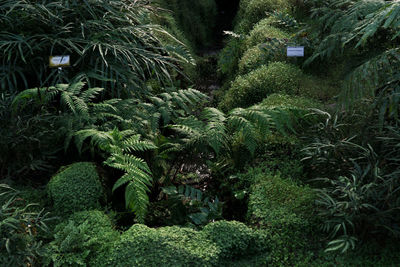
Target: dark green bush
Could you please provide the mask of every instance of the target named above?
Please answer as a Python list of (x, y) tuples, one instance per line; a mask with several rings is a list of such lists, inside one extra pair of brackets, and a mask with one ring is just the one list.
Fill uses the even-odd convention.
[(65, 213), (96, 208), (100, 208), (100, 202), (104, 196), (104, 192), (96, 167), (93, 163), (85, 162), (78, 162), (70, 165), (60, 170), (61, 171), (52, 177), (48, 184), (48, 192), (50, 197), (54, 203), (54, 207), (57, 212)]
[(202, 233), (210, 240), (216, 244), (221, 251), (221, 258), (234, 258), (246, 256), (264, 251), (267, 249), (267, 241), (263, 239), (262, 235), (256, 231), (253, 230), (244, 224), (239, 222), (231, 221), (218, 221), (207, 225), (203, 228)]
[(109, 249), (112, 245), (119, 237), (118, 232), (114, 230), (110, 219), (107, 215), (100, 211), (92, 210), (94, 211), (85, 211), (74, 213), (68, 220), (57, 225), (55, 229), (54, 240), (48, 245), (47, 260), (56, 266), (103, 266), (103, 257), (109, 253)]
[(262, 100), (272, 93), (283, 93), (294, 94), (298, 90), (302, 75), (302, 71), (297, 67), (290, 64), (279, 62), (273, 62), (267, 66), (263, 66), (245, 75), (237, 77), (235, 81), (233, 81), (231, 87), (224, 97), (221, 106), (224, 110), (229, 110), (236, 107), (247, 107)]
[(123, 233), (119, 242), (115, 243), (114, 247), (112, 248), (107, 266), (122, 266), (120, 267), (140, 266), (216, 266), (221, 252), (218, 247), (194, 230), (187, 228), (180, 228), (175, 226), (171, 227), (165, 227), (157, 229), (148, 228), (147, 226), (137, 224), (132, 226), (129, 230)]

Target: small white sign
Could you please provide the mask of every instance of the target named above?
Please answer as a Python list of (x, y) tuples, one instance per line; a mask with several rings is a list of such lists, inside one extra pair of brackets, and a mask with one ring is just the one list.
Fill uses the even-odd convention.
[(287, 56), (290, 57), (304, 57), (304, 46), (298, 46), (294, 47), (287, 47)]
[(50, 56), (49, 59), (49, 63), (50, 67), (63, 67), (70, 66), (70, 55), (65, 55), (61, 56)]

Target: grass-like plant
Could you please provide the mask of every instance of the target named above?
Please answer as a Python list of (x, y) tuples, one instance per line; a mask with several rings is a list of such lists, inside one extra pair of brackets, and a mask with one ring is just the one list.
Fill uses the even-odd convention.
[[(143, 87), (143, 81), (149, 77), (153, 77), (167, 83), (171, 78), (170, 73), (172, 69), (178, 70), (177, 63), (186, 60), (187, 52), (171, 45), (164, 47), (160, 36), (166, 35), (170, 38), (174, 38), (158, 25), (152, 24), (150, 16), (155, 12), (155, 7), (142, 0), (134, 1), (120, 0), (76, 1), (72, 0), (64, 1), (19, 1), (3, 0), (0, 4), (0, 23), (2, 27), (0, 35), (0, 84), (2, 89), (14, 92), (24, 89), (35, 87), (40, 87), (83, 80), (87, 81), (91, 88), (97, 86), (108, 89), (107, 94), (113, 96), (119, 96), (129, 94), (137, 95), (146, 91)], [(61, 70), (49, 68), (49, 56), (71, 55), (71, 67)]]

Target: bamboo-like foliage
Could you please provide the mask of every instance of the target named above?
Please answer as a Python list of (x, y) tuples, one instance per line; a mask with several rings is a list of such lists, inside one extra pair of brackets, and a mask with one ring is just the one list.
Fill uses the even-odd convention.
[[(150, 76), (167, 83), (171, 78), (170, 73), (172, 69), (179, 70), (177, 66), (179, 62), (192, 60), (182, 47), (163, 46), (160, 37), (167, 34), (168, 38), (175, 39), (160, 27), (151, 23), (150, 15), (157, 11), (144, 0), (116, 0), (78, 1), (74, 0), (60, 1), (0, 0), (0, 23), (1, 27), (0, 36), (0, 81), (1, 89), (13, 92), (23, 89), (53, 85), (61, 83), (71, 83), (82, 80), (87, 81), (90, 87), (97, 87), (108, 88), (108, 94), (112, 96), (119, 96), (126, 92), (137, 95), (144, 92), (143, 87), (143, 81)], [(56, 55), (71, 55), (71, 67), (61, 70), (49, 68), (49, 56)]]

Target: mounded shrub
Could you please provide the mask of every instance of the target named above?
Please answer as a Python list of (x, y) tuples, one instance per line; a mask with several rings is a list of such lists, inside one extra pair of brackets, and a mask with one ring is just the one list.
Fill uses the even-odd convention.
[(271, 25), (272, 21), (270, 18), (265, 18), (256, 24), (249, 34), (246, 40), (246, 43), (247, 47), (250, 47), (266, 42), (272, 38), (281, 39), (288, 39), (290, 38), (290, 34), (282, 30)]
[(54, 203), (54, 207), (57, 212), (64, 213), (70, 213), (76, 211), (95, 209), (100, 208), (100, 201), (104, 196), (103, 189), (95, 164), (88, 162), (78, 162), (70, 165), (59, 171), (56, 175), (52, 177), (48, 184), (48, 194)]
[(268, 63), (268, 59), (266, 58), (265, 51), (263, 51), (258, 45), (246, 50), (246, 51), (243, 55), (238, 64), (239, 72), (241, 74), (245, 74), (258, 68), (263, 65), (265, 65)]
[(253, 26), (256, 23), (267, 16), (265, 12), (271, 12), (277, 10), (284, 11), (288, 9), (290, 5), (288, 0), (253, 0), (251, 1), (246, 1), (240, 5), (241, 11), (240, 9), (239, 14), (242, 18), (236, 28), (239, 32), (244, 33), (248, 32)]
[(298, 90), (302, 75), (302, 71), (297, 67), (290, 64), (279, 62), (273, 62), (267, 66), (263, 66), (245, 75), (239, 76), (232, 82), (231, 87), (225, 95), (222, 101), (221, 106), (222, 109), (227, 110), (238, 107), (247, 107), (262, 100), (272, 93), (282, 93), (293, 94)]
[(110, 219), (107, 215), (100, 211), (92, 210), (94, 211), (85, 211), (74, 213), (68, 220), (57, 225), (55, 229), (54, 240), (48, 245), (47, 259), (48, 263), (52, 263), (56, 266), (103, 266), (103, 259), (108, 253), (114, 241), (118, 240), (119, 236), (118, 232), (114, 230)]
[(312, 235), (312, 230), (315, 226), (313, 216), (315, 195), (313, 190), (306, 186), (300, 186), (292, 180), (282, 178), (278, 173), (274, 174), (268, 173), (259, 173), (255, 179), (255, 183), (252, 185), (249, 199), (248, 212), (249, 219), (252, 224), (266, 229), (268, 233), (268, 240), (270, 247), (270, 253), (268, 257), (268, 262), (274, 266), (290, 266), (294, 264), (297, 258), (306, 257), (303, 254), (311, 245), (310, 239)]
[(252, 186), (249, 204), (249, 211), (250, 217), (257, 220), (257, 223), (267, 225), (270, 220), (276, 219), (276, 217), (270, 215), (271, 210), (276, 209), (281, 209), (283, 206), (289, 212), (293, 213), (303, 218), (310, 218), (313, 213), (313, 209), (315, 193), (310, 187), (298, 185), (294, 180), (282, 178), (279, 174), (272, 175), (267, 173), (259, 174), (256, 178), (254, 185)]
[(244, 224), (239, 222), (233, 221), (216, 221), (218, 222), (211, 223), (207, 225), (203, 228), (202, 233), (210, 240), (216, 244), (221, 251), (221, 258), (234, 258), (244, 256), (261, 252), (267, 249), (267, 245), (266, 242), (258, 232), (253, 230)]
[(111, 251), (107, 266), (187, 266), (216, 266), (218, 261), (219, 254), (221, 253), (218, 247), (196, 231), (189, 228), (181, 228), (176, 226), (170, 227), (165, 227), (154, 229), (143, 225), (135, 224), (127, 231), (122, 234), (120, 241), (115, 244)]

